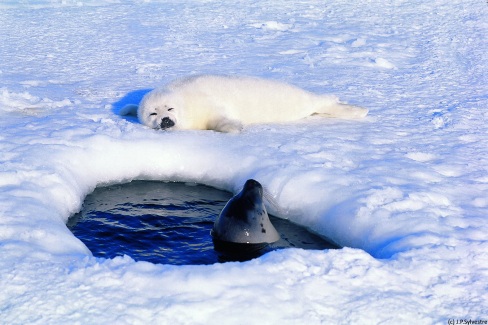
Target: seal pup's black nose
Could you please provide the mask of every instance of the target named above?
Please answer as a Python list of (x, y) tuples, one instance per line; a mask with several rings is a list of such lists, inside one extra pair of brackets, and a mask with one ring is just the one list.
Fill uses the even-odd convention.
[(160, 127), (161, 125), (161, 129), (166, 129), (171, 127), (175, 125), (175, 123), (168, 117), (164, 117), (161, 122)]

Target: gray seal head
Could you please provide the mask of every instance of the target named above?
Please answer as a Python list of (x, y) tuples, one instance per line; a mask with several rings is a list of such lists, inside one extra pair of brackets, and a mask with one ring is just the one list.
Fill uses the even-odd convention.
[(211, 234), (214, 240), (230, 243), (243, 244), (267, 244), (276, 242), (280, 239), (280, 235), (271, 223), (263, 201), (263, 188), (260, 183), (252, 179), (248, 179), (245, 184), (242, 191), (229, 200), (215, 221)]

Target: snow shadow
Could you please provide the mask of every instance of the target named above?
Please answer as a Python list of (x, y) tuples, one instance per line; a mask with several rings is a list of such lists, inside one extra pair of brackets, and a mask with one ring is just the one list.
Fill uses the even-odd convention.
[(121, 110), (127, 105), (132, 104), (138, 105), (142, 99), (144, 95), (154, 89), (138, 89), (140, 90), (135, 90), (128, 93), (117, 101), (112, 104), (112, 109), (113, 113), (130, 122), (135, 123), (139, 123), (137, 116), (133, 115), (120, 115)]

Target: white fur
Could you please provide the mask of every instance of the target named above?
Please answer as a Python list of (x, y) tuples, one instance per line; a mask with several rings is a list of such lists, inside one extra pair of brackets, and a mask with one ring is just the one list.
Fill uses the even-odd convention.
[[(345, 118), (362, 118), (368, 113), (366, 109), (342, 103), (335, 96), (315, 94), (285, 83), (250, 77), (234, 77), (207, 75), (202, 75), (176, 81), (162, 88), (153, 90), (144, 96), (136, 113), (141, 123), (155, 129), (166, 128), (183, 130), (188, 129), (209, 129), (224, 132), (238, 132), (246, 125), (258, 123), (287, 122), (297, 120), (315, 114), (320, 114), (328, 117)], [(163, 118), (170, 119), (174, 126), (166, 127), (161, 125)]]

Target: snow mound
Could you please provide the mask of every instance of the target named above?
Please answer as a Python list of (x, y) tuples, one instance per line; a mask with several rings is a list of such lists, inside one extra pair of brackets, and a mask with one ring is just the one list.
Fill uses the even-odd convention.
[(33, 95), (28, 92), (17, 93), (9, 91), (7, 88), (3, 87), (0, 90), (0, 111), (9, 112), (19, 111), (25, 114), (35, 114), (43, 110), (56, 108), (73, 106), (74, 103), (69, 100), (70, 99), (65, 99), (60, 101), (52, 100), (48, 98), (41, 98)]

